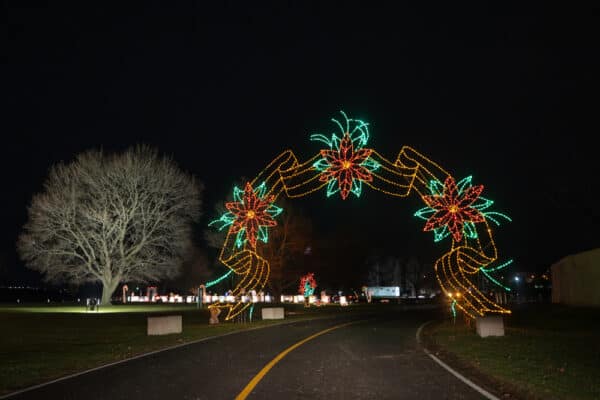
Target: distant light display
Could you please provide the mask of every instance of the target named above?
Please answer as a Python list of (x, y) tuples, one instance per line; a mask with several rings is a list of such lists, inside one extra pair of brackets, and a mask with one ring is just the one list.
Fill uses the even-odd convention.
[[(226, 203), (227, 212), (209, 225), (222, 229), (229, 227), (219, 258), (239, 278), (232, 294), (237, 298), (251, 290), (261, 291), (269, 278), (269, 263), (262, 255), (259, 241), (268, 242), (268, 229), (277, 226), (276, 218), (283, 210), (274, 204), (281, 193), (290, 198), (303, 197), (326, 187), (327, 197), (339, 192), (342, 199), (346, 200), (350, 193), (360, 197), (364, 185), (391, 196), (406, 197), (412, 193), (418, 194), (426, 206), (415, 213), (417, 217), (426, 220), (424, 231), (433, 231), (436, 243), (449, 236), (452, 240), (450, 249), (435, 262), (436, 277), (444, 293), (452, 299), (451, 311), (461, 310), (469, 317), (482, 316), (491, 313), (511, 313), (478, 291), (476, 283), (479, 272), (502, 288), (501, 283), (489, 275), (501, 267), (491, 267), (497, 258), (497, 250), (488, 220), (499, 226), (499, 219), (511, 220), (504, 214), (487, 210), (494, 202), (482, 197), (483, 185), (472, 186), (472, 177), (464, 178), (457, 183), (452, 176), (437, 164), (410, 147), (404, 146), (393, 163), (374, 150), (365, 148), (369, 138), (368, 124), (360, 120), (350, 119), (342, 112), (344, 123), (332, 119), (341, 132), (330, 137), (320, 134), (311, 135), (311, 140), (324, 142), (329, 147), (301, 164), (291, 150), (284, 151), (273, 160), (242, 190), (234, 187), (234, 201)], [(211, 306), (228, 310), (225, 320), (230, 320), (247, 308), (250, 304), (239, 301), (233, 305), (217, 303)]]
[(301, 278), (299, 286), (299, 293), (303, 295), (306, 299), (315, 293), (314, 292), (317, 286), (317, 283), (314, 277), (314, 273), (309, 273)]

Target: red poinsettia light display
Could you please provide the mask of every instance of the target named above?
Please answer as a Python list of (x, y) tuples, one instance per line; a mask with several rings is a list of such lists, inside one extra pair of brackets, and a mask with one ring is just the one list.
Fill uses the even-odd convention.
[(273, 208), (274, 196), (260, 196), (259, 190), (254, 190), (250, 183), (246, 183), (241, 201), (227, 202), (225, 205), (227, 209), (234, 217), (232, 222), (231, 233), (238, 233), (245, 232), (247, 240), (254, 249), (256, 247), (257, 239), (261, 239), (266, 242), (266, 238), (261, 237), (266, 235), (266, 228), (278, 225), (273, 217), (279, 213)]
[(355, 150), (352, 138), (347, 131), (339, 143), (339, 148), (323, 149), (319, 151), (325, 162), (326, 168), (322, 173), (320, 177), (320, 182), (326, 182), (337, 181), (338, 188), (340, 192), (342, 199), (346, 199), (350, 192), (353, 191), (353, 183), (356, 181), (361, 181), (371, 182), (373, 178), (367, 166), (362, 164), (367, 161), (373, 150), (361, 148)]
[(442, 194), (427, 196), (422, 196), (425, 203), (435, 211), (425, 224), (424, 231), (429, 231), (446, 226), (450, 231), (455, 241), (461, 241), (463, 237), (463, 225), (467, 222), (477, 223), (485, 221), (484, 215), (478, 210), (471, 205), (476, 202), (483, 190), (483, 185), (472, 186), (460, 192), (453, 177), (449, 176), (445, 180)]

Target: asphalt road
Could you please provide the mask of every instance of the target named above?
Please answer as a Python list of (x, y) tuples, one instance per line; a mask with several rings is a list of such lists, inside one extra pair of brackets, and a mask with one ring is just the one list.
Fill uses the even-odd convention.
[[(481, 396), (435, 363), (419, 348), (415, 338), (416, 329), (431, 316), (425, 311), (413, 311), (369, 319), (325, 333), (295, 348), (272, 367), (248, 394), (248, 399), (462, 399), (481, 399)], [(101, 369), (10, 397), (14, 399), (138, 400), (167, 399), (235, 399), (261, 369), (283, 351), (302, 340), (320, 331), (350, 321), (339, 319), (329, 319), (288, 324), (234, 334), (162, 352)]]

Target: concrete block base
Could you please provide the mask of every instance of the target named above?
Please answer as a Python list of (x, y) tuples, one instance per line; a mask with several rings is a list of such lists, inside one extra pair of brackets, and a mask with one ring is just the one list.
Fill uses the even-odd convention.
[(492, 315), (490, 316), (478, 317), (476, 320), (476, 330), (477, 334), (481, 337), (496, 336), (504, 336), (504, 329), (503, 316)]
[(181, 333), (182, 331), (182, 315), (172, 315), (174, 316), (169, 316), (147, 317), (147, 335), (161, 335)]
[(284, 308), (282, 307), (274, 307), (270, 308), (262, 308), (262, 319), (284, 319)]

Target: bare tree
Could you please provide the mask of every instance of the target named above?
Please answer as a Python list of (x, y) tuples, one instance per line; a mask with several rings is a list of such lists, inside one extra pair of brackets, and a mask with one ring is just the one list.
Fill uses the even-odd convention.
[(367, 259), (368, 274), (367, 281), (370, 286), (399, 286), (401, 290), (402, 294), (406, 294), (410, 297), (417, 297), (420, 293), (421, 289), (430, 289), (435, 284), (434, 275), (433, 264), (423, 263), (420, 257), (414, 255), (405, 258), (398, 256), (373, 256)]
[(44, 191), (34, 196), (28, 211), (28, 219), (18, 240), (17, 247), (20, 255), (28, 267), (44, 273), (46, 280), (79, 284), (86, 282), (102, 282), (102, 304), (109, 305), (112, 294), (120, 282), (134, 281), (142, 282), (175, 277), (191, 241), (191, 223), (200, 217), (202, 185), (191, 176), (179, 170), (171, 159), (159, 156), (157, 151), (145, 146), (138, 146), (120, 154), (107, 155), (100, 151), (91, 151), (80, 154), (71, 164), (60, 163), (52, 167), (44, 186)]
[(196, 294), (199, 285), (206, 282), (210, 276), (209, 265), (209, 261), (207, 256), (205, 250), (196, 245), (192, 245), (181, 265), (181, 273), (174, 279), (162, 282), (162, 286), (167, 288), (174, 289), (184, 293)]
[(8, 275), (8, 269), (7, 264), (5, 261), (4, 255), (2, 254), (0, 254), (0, 279), (4, 280)]
[(370, 256), (367, 260), (368, 271), (367, 282), (369, 286), (401, 286), (401, 278), (400, 257), (394, 256)]
[(309, 268), (306, 264), (306, 257), (311, 253), (312, 227), (311, 220), (302, 214), (299, 209), (286, 200), (282, 200), (278, 203), (284, 210), (279, 218), (278, 225), (269, 232), (269, 242), (260, 244), (263, 256), (270, 262), (270, 274), (268, 285), (276, 300), (279, 301), (282, 293), (291, 288), (295, 289), (301, 276), (309, 272)]

